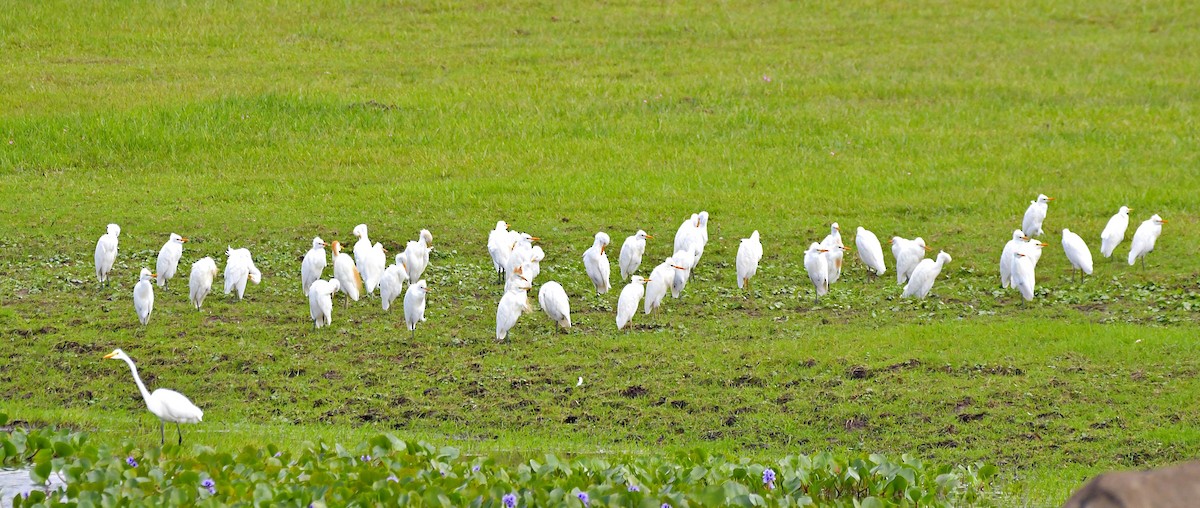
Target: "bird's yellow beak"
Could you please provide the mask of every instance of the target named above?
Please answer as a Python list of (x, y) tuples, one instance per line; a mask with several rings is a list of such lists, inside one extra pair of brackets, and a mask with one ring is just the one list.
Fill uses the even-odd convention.
[(189, 238), (185, 237), (182, 237), (180, 241), (185, 243), (189, 241)]
[(602, 245), (600, 251), (602, 255), (605, 251), (607, 246), (606, 245)]
[(833, 229), (839, 232), (841, 231), (840, 228), (841, 227), (836, 227)]
[(527, 282), (528, 282), (528, 279), (522, 275), (518, 275), (519, 278)]
[(680, 270), (687, 270), (684, 267), (676, 265), (670, 265), (674, 268)]
[(647, 239), (652, 239), (655, 237), (652, 235), (646, 234), (648, 235), (645, 235)]
[(695, 223), (695, 227), (699, 227), (700, 226), (698, 218), (697, 221)]
[(1047, 201), (1052, 201), (1056, 199), (1053, 197), (1047, 197)]
[(1042, 247), (1047, 247), (1048, 245), (1048, 244), (1043, 242), (1039, 242), (1039, 245)]
[(157, 276), (157, 274), (151, 274), (152, 279), (153, 278), (156, 278)]
[(1160, 219), (1160, 224), (1164, 224), (1168, 223), (1168, 220), (1164, 219)]
[(539, 241), (542, 240), (538, 237), (531, 237), (530, 241)]
[(648, 283), (652, 281), (654, 279), (646, 279), (645, 278), (644, 283)]
[(818, 249), (818, 252), (825, 253), (826, 253), (830, 250), (826, 249)]
[(932, 247), (926, 246), (924, 248), (925, 251), (930, 252), (934, 249), (930, 248)]
[(107, 354), (102, 358), (107, 359), (111, 359), (115, 357), (116, 353), (115, 352)]
[(1025, 241), (1029, 241), (1030, 239), (1027, 235), (1023, 235), (1021, 238)]
[(388, 251), (385, 247), (383, 250), (383, 251), (386, 255), (388, 252)]
[(889, 239), (888, 244), (892, 244), (894, 243), (894, 239)]
[(844, 246), (843, 245), (842, 249), (847, 252), (850, 252), (851, 250), (851, 248)]

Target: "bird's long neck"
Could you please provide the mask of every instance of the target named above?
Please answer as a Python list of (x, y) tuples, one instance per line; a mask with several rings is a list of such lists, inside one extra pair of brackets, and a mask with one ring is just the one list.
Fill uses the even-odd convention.
[(129, 366), (135, 381), (146, 403), (149, 405), (150, 394), (144, 384), (133, 361), (127, 357), (123, 359)]

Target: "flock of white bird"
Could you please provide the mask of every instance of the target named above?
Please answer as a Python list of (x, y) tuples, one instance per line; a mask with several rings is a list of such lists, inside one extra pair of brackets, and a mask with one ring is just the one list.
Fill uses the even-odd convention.
[[(301, 264), (302, 289), (309, 301), (310, 315), (317, 329), (332, 323), (333, 294), (344, 292), (347, 306), (379, 288), (381, 305), (385, 312), (403, 292), (405, 321), (412, 335), (424, 317), (429, 284), (420, 277), (429, 266), (433, 235), (424, 228), (386, 268), (387, 252), (380, 242), (371, 243), (366, 224), (360, 224), (352, 230), (357, 239), (351, 259), (334, 240), (332, 279), (322, 280), (327, 263), (324, 240), (315, 237)], [(647, 240), (655, 238), (641, 229), (624, 240), (618, 262), (621, 279), (629, 281), (619, 294), (615, 320), (618, 330), (629, 325), (640, 305), (647, 316), (660, 307), (668, 291), (679, 298), (708, 243), (708, 212), (700, 211), (681, 223), (675, 234), (673, 254), (654, 267), (647, 277), (636, 275), (645, 253)], [(487, 247), (498, 281), (504, 282), (504, 291), (496, 310), (496, 340), (504, 340), (521, 315), (533, 311), (527, 297), (546, 255), (533, 235), (509, 230), (508, 222), (498, 221), (488, 238)], [(1046, 243), (1038, 240), (1051, 198), (1041, 194), (1026, 210), (1021, 226), (1004, 246), (999, 265), (1002, 288), (1015, 287), (1026, 302), (1034, 298), (1036, 285), (1035, 269)], [(951, 256), (943, 251), (933, 259), (924, 258), (930, 249), (922, 238), (907, 239), (897, 236), (889, 239), (898, 283), (904, 285), (902, 297), (925, 298)], [(852, 251), (843, 242), (839, 225), (833, 222), (829, 234), (804, 250), (804, 265), (819, 300), (841, 276), (846, 252)], [(172, 233), (158, 254), (155, 274), (143, 267), (133, 293), (135, 310), (142, 325), (147, 324), (154, 307), (153, 281), (164, 288), (175, 275), (187, 238)], [(119, 349), (105, 357), (127, 361), (149, 410), (164, 422), (197, 423), (203, 413), (179, 392), (160, 389), (148, 394), (131, 359)], [(609, 258), (606, 251), (612, 239), (600, 231), (582, 257), (584, 269), (599, 296), (611, 290)], [(239, 301), (243, 297), (247, 281), (262, 282), (249, 250), (228, 248), (224, 278), (225, 295), (236, 290)], [(564, 287), (554, 280), (542, 284), (537, 297), (543, 312), (563, 329), (571, 328), (571, 305)], [(748, 289), (764, 253), (758, 230), (741, 240), (735, 260), (738, 287)], [(860, 226), (854, 236), (859, 258), (872, 276), (881, 276), (887, 271), (882, 246), (876, 234)], [(1156, 214), (1141, 223), (1133, 235), (1127, 263), (1133, 265), (1152, 251), (1166, 221)], [(189, 283), (189, 300), (199, 310), (218, 272), (214, 259), (207, 257), (193, 263)], [(111, 223), (95, 247), (96, 274), (101, 283), (106, 283), (117, 256), (120, 227)], [(1067, 258), (1082, 277), (1093, 272), (1092, 255), (1084, 239), (1064, 227), (1061, 242)], [(1131, 209), (1122, 205), (1100, 234), (1102, 256), (1109, 258), (1124, 239)]]

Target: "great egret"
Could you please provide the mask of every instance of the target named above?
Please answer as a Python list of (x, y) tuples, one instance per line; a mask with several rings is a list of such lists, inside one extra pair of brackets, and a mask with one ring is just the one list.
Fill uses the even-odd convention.
[(585, 251), (582, 257), (586, 272), (593, 283), (598, 295), (607, 293), (611, 287), (609, 279), (611, 267), (605, 250), (610, 242), (609, 236), (603, 232), (597, 232), (594, 237), (593, 245)]
[(1101, 234), (1101, 252), (1104, 258), (1110, 258), (1114, 250), (1123, 240), (1129, 224), (1129, 212), (1133, 210), (1125, 206), (1121, 206), (1116, 214), (1110, 218)]
[(1018, 229), (1013, 231), (1011, 239), (1004, 246), (1000, 260), (999, 269), (1002, 288), (1008, 288), (1011, 284), (1012, 264), (1015, 259), (1013, 253), (1020, 249), (1024, 244), (1030, 240), (1022, 230)]
[(1048, 202), (1054, 200), (1054, 198), (1039, 194), (1036, 200), (1031, 202), (1024, 215), (1022, 226), (1022, 231), (1028, 236), (1032, 237), (1039, 236), (1043, 233), (1042, 226), (1048, 210)]
[(616, 319), (615, 319), (618, 330), (623, 329), (636, 313), (638, 307), (645, 293), (645, 286), (647, 281), (642, 276), (632, 275), (629, 284), (622, 290), (618, 300)]
[(1030, 301), (1033, 299), (1036, 286), (1035, 266), (1032, 260), (1025, 251), (1019, 250), (1012, 253), (1013, 259), (1011, 265), (1012, 269), (1011, 280), (1012, 284), (1019, 292), (1025, 301)]
[(1162, 225), (1169, 222), (1156, 214), (1149, 219), (1141, 223), (1135, 232), (1131, 244), (1131, 249), (1128, 258), (1129, 265), (1134, 265), (1137, 260), (1141, 258), (1143, 270), (1145, 266), (1144, 258), (1148, 253), (1154, 250), (1157, 238), (1161, 235), (1162, 229)]
[(1080, 281), (1082, 282), (1084, 274), (1091, 275), (1093, 271), (1093, 264), (1091, 252), (1082, 238), (1065, 227), (1062, 231), (1062, 246), (1067, 257), (1073, 267), (1073, 272), (1076, 268), (1081, 271), (1080, 276)]
[(665, 261), (653, 269), (645, 286), (645, 293), (644, 314), (649, 314), (654, 310), (660, 307), (663, 300), (668, 291), (673, 285), (676, 271), (687, 270), (681, 266), (676, 265), (673, 257), (668, 257)]
[(860, 226), (856, 230), (855, 241), (858, 251), (858, 257), (868, 268), (868, 270), (876, 276), (880, 276), (886, 272), (886, 267), (881, 244), (876, 235), (872, 232)]
[(314, 323), (316, 329), (331, 324), (332, 318), (332, 295), (340, 289), (340, 284), (337, 279), (322, 280), (318, 279), (311, 284), (308, 295), (310, 306), (310, 315)]
[(118, 240), (121, 229), (117, 224), (107, 224), (107, 233), (100, 237), (97, 243), (94, 257), (96, 274), (101, 284), (108, 282), (108, 275), (114, 264), (118, 251)]
[(173, 278), (177, 271), (177, 267), (182, 255), (183, 244), (189, 240), (175, 233), (171, 233), (168, 240), (161, 248), (156, 262), (157, 282), (160, 287), (166, 287), (172, 277)]
[(549, 281), (542, 285), (539, 291), (538, 296), (539, 305), (548, 317), (559, 325), (562, 329), (566, 330), (571, 328), (571, 312), (569, 299), (563, 287), (557, 281)]
[(433, 237), (429, 230), (423, 229), (419, 231), (418, 240), (407, 242), (404, 252), (406, 269), (409, 277), (408, 282), (413, 283), (419, 280), (428, 266), (432, 247)]
[(333, 255), (333, 272), (334, 278), (338, 280), (340, 284), (340, 289), (346, 296), (346, 306), (348, 307), (350, 300), (357, 301), (359, 300), (363, 282), (362, 277), (353, 259), (348, 255), (341, 252), (341, 244), (335, 240), (332, 245)]
[(205, 257), (192, 264), (189, 282), (189, 300), (199, 311), (205, 298), (211, 291), (214, 279), (218, 273), (218, 269), (212, 257)]
[(675, 272), (671, 286), (672, 294), (673, 298), (679, 298), (688, 281), (697, 261), (693, 251), (683, 250), (675, 252), (672, 257), (674, 264), (677, 268)]
[(914, 270), (908, 281), (902, 293), (902, 297), (915, 297), (919, 299), (925, 299), (945, 264), (952, 260), (951, 256), (941, 250), (935, 260), (927, 259), (922, 260)]
[(818, 243), (814, 242), (810, 246), (804, 253), (804, 266), (809, 275), (811, 281), (815, 287), (815, 301), (819, 304), (819, 297), (828, 293), (829, 287), (829, 282), (828, 259), (826, 255), (828, 249), (824, 248)]
[(426, 281), (423, 279), (416, 283), (410, 284), (405, 296), (404, 302), (405, 318), (406, 324), (412, 336), (415, 340), (415, 328), (418, 323), (425, 320), (425, 315), (427, 294), (430, 290)]
[(386, 265), (386, 250), (378, 243), (372, 244), (368, 235), (368, 227), (364, 224), (359, 224), (352, 230), (353, 234), (359, 238), (353, 248), (354, 261), (364, 285), (366, 295), (372, 295), (381, 278)]
[(829, 261), (829, 281), (831, 284), (837, 281), (840, 277), (843, 263), (844, 253), (844, 244), (841, 235), (839, 223), (834, 222), (830, 227), (830, 233), (821, 241), (821, 246), (829, 251), (826, 255)]
[(496, 317), (496, 341), (503, 341), (507, 336), (509, 330), (514, 327), (520, 316), (524, 313), (533, 311), (528, 302), (528, 293), (530, 286), (527, 281), (521, 280), (520, 283), (509, 285), (497, 306)]
[(898, 236), (896, 236), (889, 241), (894, 258), (896, 262), (896, 272), (898, 284), (904, 284), (918, 264), (925, 256), (925, 252), (933, 250), (927, 246), (922, 238), (918, 237), (912, 240), (908, 240)]
[(389, 310), (393, 301), (403, 293), (403, 286), (409, 279), (404, 259), (402, 254), (396, 254), (396, 263), (389, 266), (385, 271), (380, 283), (380, 292), (382, 309), (385, 311)]
[(323, 271), (327, 265), (327, 259), (325, 249), (327, 244), (319, 237), (314, 237), (311, 248), (304, 256), (301, 267), (302, 287), (304, 294), (308, 295), (311, 284), (323, 276)]
[(654, 238), (643, 230), (638, 230), (635, 234), (627, 237), (622, 246), (619, 258), (619, 264), (621, 276), (623, 280), (634, 274), (640, 265), (643, 257), (646, 246), (646, 240)]
[(148, 392), (138, 373), (137, 369), (133, 361), (120, 349), (116, 349), (111, 353), (103, 357), (107, 359), (119, 359), (125, 361), (130, 368), (135, 381), (149, 411), (160, 419), (160, 444), (165, 444), (165, 422), (176, 423), (179, 437), (178, 443), (182, 445), (182, 433), (179, 423), (197, 423), (202, 421), (203, 412), (185, 396), (175, 391), (161, 388), (157, 389), (152, 393)]
[(227, 251), (227, 262), (224, 274), (224, 293), (229, 294), (236, 288), (239, 301), (243, 298), (247, 280), (257, 284), (261, 283), (261, 273), (255, 265), (250, 251), (245, 248), (234, 249), (228, 246)]
[(735, 266), (737, 277), (737, 283), (739, 288), (749, 289), (750, 283), (750, 279), (756, 274), (759, 263), (763, 255), (763, 248), (760, 239), (759, 230), (754, 230), (749, 238), (741, 240), (735, 260)]
[(153, 309), (154, 301), (153, 285), (151, 281), (155, 276), (147, 268), (142, 268), (140, 274), (139, 281), (135, 286), (133, 292), (134, 307), (142, 325), (147, 325)]

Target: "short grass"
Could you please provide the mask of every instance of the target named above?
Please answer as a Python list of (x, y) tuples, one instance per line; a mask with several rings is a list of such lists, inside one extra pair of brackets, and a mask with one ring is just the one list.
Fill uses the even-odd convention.
[[(1003, 467), (1010, 492), (1032, 504), (1060, 503), (1077, 483), (1101, 470), (1166, 464), (1200, 454), (1197, 371), (1200, 131), (1194, 119), (1200, 100), (1200, 6), (1189, 2), (1010, 2), (692, 4), (559, 2), (502, 5), (414, 2), (235, 5), (223, 2), (34, 3), (0, 10), (0, 44), (6, 56), (0, 89), (0, 338), (0, 409), (16, 418), (96, 429), (102, 439), (152, 441), (156, 424), (142, 409), (124, 365), (99, 359), (116, 346), (135, 357), (150, 385), (180, 389), (206, 410), (206, 423), (189, 429), (194, 440), (217, 444), (349, 440), (383, 430), (480, 451), (629, 452), (695, 447), (759, 457), (826, 449), (910, 452), (941, 461), (992, 460)], [(363, 222), (392, 250), (427, 227), (436, 235), (429, 321), (410, 339), (398, 313), (385, 314), (372, 299), (336, 310), (333, 328), (313, 331), (298, 281), (299, 260), (314, 235), (351, 244), (350, 228)], [(648, 247), (647, 265), (667, 255), (675, 226), (700, 208), (712, 213), (712, 242), (685, 296), (623, 334), (611, 324), (616, 295), (592, 296), (578, 259), (598, 229), (620, 240), (640, 227), (660, 237)], [(813, 304), (799, 253), (835, 220), (847, 234), (862, 224), (882, 236), (918, 236), (955, 256), (928, 302), (901, 301), (893, 280), (868, 281), (857, 263), (819, 306)], [(577, 327), (561, 335), (539, 314), (525, 316), (506, 343), (494, 343), (494, 306), (499, 297), (484, 247), (487, 232), (499, 218), (545, 239), (544, 280), (560, 280), (571, 294)], [(266, 277), (242, 302), (214, 295), (201, 313), (188, 308), (183, 280), (159, 295), (150, 326), (138, 327), (129, 297), (138, 269), (149, 266), (170, 231), (190, 236), (181, 270), (204, 254), (222, 260), (226, 245), (250, 247)], [(1098, 259), (1095, 276), (1072, 282), (1057, 231), (1069, 226), (1097, 249), (1099, 229), (1122, 204), (1135, 208), (1133, 226), (1153, 212), (1171, 220), (1146, 268)], [(995, 265), (1001, 248), (1037, 193), (1052, 195), (1038, 300), (1026, 306), (998, 288)], [(737, 292), (731, 271), (738, 240), (758, 228), (767, 252), (752, 296)], [(108, 221), (122, 224), (121, 253), (111, 287), (98, 288), (91, 274), (91, 249)]]

